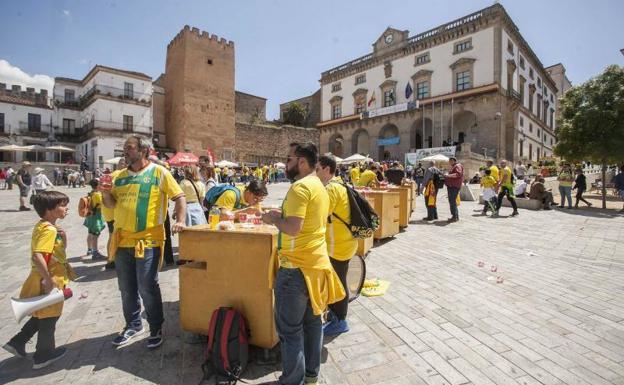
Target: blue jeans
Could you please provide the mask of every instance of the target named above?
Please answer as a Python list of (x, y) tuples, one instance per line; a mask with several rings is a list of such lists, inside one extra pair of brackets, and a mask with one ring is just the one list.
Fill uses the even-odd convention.
[(456, 204), (457, 195), (459, 194), (460, 188), (453, 187), (447, 186), (448, 199), (449, 201), (450, 209), (452, 216), (452, 218), (457, 219), (459, 219), (458, 213), (457, 202)]
[(279, 385), (301, 385), (305, 383), (316, 382), (319, 376), (323, 333), (321, 315), (314, 315), (309, 300), (307, 287), (300, 269), (282, 269), (278, 271), (274, 289), (275, 295), (275, 313), (276, 327), (281, 345), (282, 367), (282, 374), (279, 379)]
[(571, 191), (572, 193), (572, 187), (570, 186), (563, 186), (559, 185), (559, 190), (561, 199), (560, 204), (561, 208), (565, 206), (565, 199), (567, 196), (568, 203), (568, 207), (571, 208), (572, 206), (572, 196)]
[(140, 329), (142, 325), (140, 314), (141, 306), (139, 295), (143, 301), (149, 326), (152, 331), (160, 330), (164, 321), (162, 299), (158, 279), (158, 271), (160, 259), (160, 248), (145, 248), (143, 260), (134, 257), (134, 248), (119, 248), (116, 254), (115, 264), (118, 280), (119, 289), (121, 293), (122, 305), (126, 326), (135, 329)]

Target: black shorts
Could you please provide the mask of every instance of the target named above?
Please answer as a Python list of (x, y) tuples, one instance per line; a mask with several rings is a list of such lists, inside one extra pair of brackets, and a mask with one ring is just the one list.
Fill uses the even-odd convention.
[(109, 221), (107, 222), (106, 222), (108, 227), (109, 233), (112, 234), (114, 230), (114, 221)]
[(30, 190), (30, 186), (22, 187), (21, 185), (19, 188), (20, 193), (20, 197), (28, 197), (28, 194)]

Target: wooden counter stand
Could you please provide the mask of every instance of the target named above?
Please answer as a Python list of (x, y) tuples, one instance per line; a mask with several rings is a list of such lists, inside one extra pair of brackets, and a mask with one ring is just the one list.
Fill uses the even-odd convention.
[[(364, 239), (359, 239), (357, 240), (358, 244), (356, 255), (358, 255), (364, 258), (368, 252), (372, 247), (374, 242), (374, 239), (372, 235), (371, 237)], [(374, 209), (374, 203), (375, 199), (371, 197), (367, 197), (367, 200)]]
[(410, 187), (410, 197), (411, 205), (410, 203), (411, 208), (410, 209), (412, 213), (415, 210), (416, 206), (416, 201), (417, 195), (416, 186), (417, 186), (415, 182), (410, 180), (411, 181), (404, 181), (403, 186), (407, 186)]
[(399, 197), (400, 193), (386, 190), (373, 190), (366, 192), (365, 196), (367, 195), (374, 199), (374, 203), (373, 207), (375, 211), (379, 216), (380, 225), (374, 234), (374, 239), (381, 239), (393, 236), (399, 233), (399, 210), (400, 206)]
[(220, 231), (210, 230), (209, 225), (199, 225), (187, 228), (180, 234), (179, 245), (179, 252), (182, 258), (194, 261), (179, 267), (180, 320), (182, 328), (187, 331), (207, 335), (212, 311), (221, 306), (230, 306), (240, 310), (247, 319), (251, 335), (250, 344), (269, 349), (277, 344), (278, 338), (275, 328), (273, 290), (269, 288), (268, 275), (270, 260), (277, 250), (277, 230), (274, 226), (261, 225), (243, 229), (239, 224), (234, 231)]
[(392, 185), (385, 188), (386, 190), (399, 193), (399, 227), (408, 227), (409, 221), (411, 214), (411, 201), (410, 199), (411, 187), (407, 186), (392, 186)]

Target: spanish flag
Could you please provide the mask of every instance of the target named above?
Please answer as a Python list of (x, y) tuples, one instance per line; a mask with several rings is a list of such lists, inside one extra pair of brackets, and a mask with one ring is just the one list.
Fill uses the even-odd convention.
[(368, 103), (368, 107), (372, 107), (370, 106), (373, 105), (376, 100), (375, 95), (375, 91), (373, 91), (371, 98)]

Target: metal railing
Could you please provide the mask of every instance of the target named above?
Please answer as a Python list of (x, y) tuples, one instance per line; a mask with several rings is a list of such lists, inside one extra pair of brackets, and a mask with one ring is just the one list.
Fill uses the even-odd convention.
[(31, 125), (27, 122), (19, 122), (18, 127), (18, 132), (21, 134), (25, 134), (37, 136), (47, 136), (52, 130), (52, 126), (49, 124)]
[[(475, 21), (487, 15), (495, 13), (495, 6), (491, 6), (491, 7), (478, 11), (435, 28), (410, 37), (407, 41), (410, 45), (449, 31), (456, 28), (460, 27), (465, 24)], [(356, 59), (355, 59), (337, 67), (331, 69), (322, 73), (322, 77), (328, 76), (371, 59), (374, 54), (368, 54)]]
[(507, 92), (507, 96), (511, 98), (518, 100), (516, 101), (521, 101), (521, 95), (519, 92), (512, 89), (508, 89)]
[(68, 107), (81, 108), (90, 102), (92, 98), (96, 97), (97, 95), (101, 95), (119, 99), (123, 101), (134, 101), (146, 105), (151, 105), (151, 94), (147, 92), (140, 93), (124, 89), (102, 85), (95, 84), (81, 96), (72, 100), (66, 100), (64, 95), (55, 95), (53, 99), (59, 107)]

